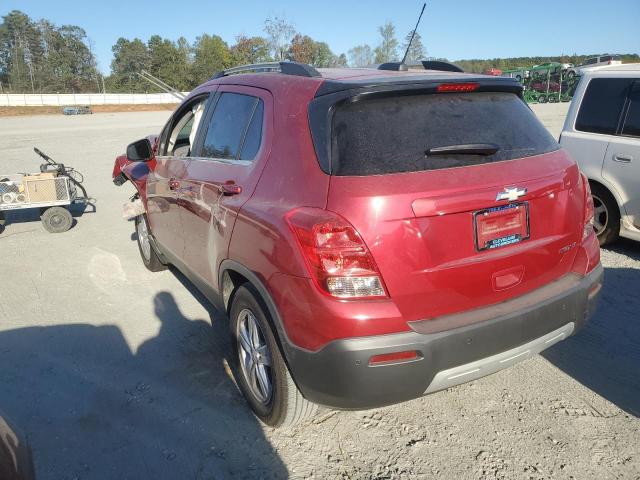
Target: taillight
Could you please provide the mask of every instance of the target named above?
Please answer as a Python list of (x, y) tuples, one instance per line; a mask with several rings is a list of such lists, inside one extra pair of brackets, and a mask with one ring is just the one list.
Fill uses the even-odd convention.
[(585, 207), (584, 211), (583, 234), (582, 239), (585, 240), (589, 235), (594, 233), (594, 205), (591, 191), (588, 179), (585, 175), (581, 173), (581, 176), (584, 188), (585, 195), (584, 202)]
[(372, 256), (356, 229), (342, 217), (332, 212), (315, 208), (305, 207), (290, 211), (285, 218), (295, 234), (312, 277), (319, 288), (329, 295), (340, 298), (382, 297), (386, 295), (378, 269)]
[(437, 92), (441, 93), (454, 92), (471, 92), (477, 90), (480, 84), (473, 82), (468, 82), (466, 83), (446, 83), (438, 85)]

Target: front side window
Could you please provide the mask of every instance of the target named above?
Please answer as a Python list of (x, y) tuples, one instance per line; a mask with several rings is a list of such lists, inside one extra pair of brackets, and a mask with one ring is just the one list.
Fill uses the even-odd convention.
[(598, 78), (590, 81), (581, 103), (575, 126), (576, 130), (587, 132), (614, 135), (616, 132), (629, 87), (633, 79), (621, 78)]
[(253, 160), (259, 148), (261, 139), (263, 118), (263, 101), (255, 96), (226, 92), (221, 94), (209, 123), (200, 155), (201, 157), (231, 160)]

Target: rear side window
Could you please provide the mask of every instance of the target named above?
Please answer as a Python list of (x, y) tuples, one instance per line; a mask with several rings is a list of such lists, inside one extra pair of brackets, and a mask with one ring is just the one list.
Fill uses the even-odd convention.
[(617, 129), (629, 86), (632, 80), (624, 78), (598, 78), (590, 81), (581, 103), (575, 126), (576, 130), (587, 132), (614, 135)]
[[(353, 175), (357, 176), (431, 170), (489, 163), (531, 156), (556, 150), (560, 147), (521, 99), (513, 93), (493, 92), (477, 92), (396, 96), (364, 100), (345, 104), (337, 108), (333, 116), (331, 158), (333, 173), (337, 175)], [(482, 155), (473, 153), (427, 154), (428, 150), (439, 147), (466, 146), (470, 144), (491, 144), (498, 148), (495, 153)]]
[(636, 80), (629, 94), (629, 105), (622, 131), (622, 135), (636, 137), (640, 137), (640, 80)]
[(253, 160), (259, 148), (261, 138), (263, 114), (262, 100), (253, 96), (226, 92), (220, 96), (210, 120), (200, 155), (201, 157), (232, 160)]
[(257, 105), (248, 128), (240, 154), (239, 159), (242, 160), (253, 160), (258, 152), (261, 142), (262, 134), (263, 112), (264, 108), (261, 99)]

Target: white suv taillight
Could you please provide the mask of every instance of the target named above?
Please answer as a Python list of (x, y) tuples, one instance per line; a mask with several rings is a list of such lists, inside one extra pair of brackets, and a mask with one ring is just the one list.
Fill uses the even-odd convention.
[(318, 287), (325, 293), (338, 298), (351, 298), (384, 297), (386, 294), (379, 271), (368, 248), (355, 228), (338, 214), (317, 208), (303, 207), (287, 213), (286, 220), (295, 234), (312, 277)]
[(583, 233), (582, 240), (585, 240), (589, 235), (594, 233), (594, 205), (591, 191), (589, 183), (587, 177), (581, 173), (581, 176), (584, 188), (585, 196), (584, 203), (585, 201), (584, 218)]

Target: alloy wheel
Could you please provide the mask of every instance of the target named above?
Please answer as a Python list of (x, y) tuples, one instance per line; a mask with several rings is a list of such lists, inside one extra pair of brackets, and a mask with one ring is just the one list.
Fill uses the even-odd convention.
[(594, 228), (595, 232), (598, 236), (604, 232), (608, 225), (609, 213), (607, 208), (604, 202), (597, 196), (593, 195), (594, 211)]
[(137, 228), (138, 240), (143, 255), (146, 260), (150, 260), (151, 256), (151, 247), (146, 221), (146, 220), (143, 216), (138, 222)]
[(263, 405), (268, 405), (271, 400), (273, 393), (271, 370), (272, 361), (270, 351), (257, 319), (251, 310), (243, 309), (239, 314), (237, 325), (237, 333), (239, 362), (244, 377), (255, 399)]

